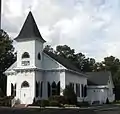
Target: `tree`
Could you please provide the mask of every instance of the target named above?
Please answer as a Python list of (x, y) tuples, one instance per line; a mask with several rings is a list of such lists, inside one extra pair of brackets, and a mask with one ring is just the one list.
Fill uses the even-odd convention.
[(75, 61), (74, 62), (79, 69), (82, 70), (83, 70), (84, 65), (85, 55), (81, 53), (77, 53), (75, 56)]
[(103, 63), (99, 62), (96, 62), (93, 67), (93, 70), (94, 72), (105, 71), (105, 67)]
[(115, 85), (120, 85), (120, 68), (115, 74), (113, 77), (113, 79), (115, 83)]
[(81, 71), (86, 72), (90, 72), (94, 71), (95, 59), (91, 58), (85, 58), (83, 62), (83, 67)]
[(67, 103), (69, 104), (73, 104), (76, 105), (77, 101), (77, 97), (72, 86), (69, 85), (68, 84), (63, 92), (63, 94)]
[(46, 45), (44, 49), (44, 51), (51, 52), (55, 53), (54, 52), (54, 50), (50, 45)]
[(75, 53), (75, 50), (70, 48), (69, 46), (65, 45), (61, 46), (63, 45), (59, 45), (56, 47), (56, 51), (52, 50), (54, 49), (50, 47), (52, 46), (47, 45), (45, 48), (46, 51), (51, 52), (57, 55), (67, 59), (79, 69), (82, 71), (80, 72), (94, 72), (99, 71), (97, 72), (102, 71), (110, 71), (112, 73), (113, 79), (115, 84), (120, 83), (120, 79), (118, 78), (120, 78), (119, 73), (120, 75), (119, 71), (120, 73), (120, 60), (117, 58), (113, 56), (105, 57), (103, 61), (101, 62), (96, 62), (94, 58), (89, 58), (88, 56), (88, 58), (82, 53)]
[(110, 71), (111, 71), (112, 75), (114, 75), (118, 70), (120, 66), (120, 62), (118, 58), (116, 58), (113, 56), (108, 56), (110, 57), (105, 57), (103, 62), (102, 63), (104, 64), (105, 68), (105, 70)]
[(75, 64), (81, 71), (85, 72), (89, 72), (93, 71), (95, 63), (95, 59), (91, 58), (86, 58), (84, 54), (80, 53), (76, 53), (78, 54), (75, 54)]
[(12, 64), (15, 62), (16, 58), (14, 54), (13, 55), (14, 49), (14, 48), (12, 44), (13, 42), (10, 38), (8, 34), (3, 30), (0, 30), (0, 87), (5, 94), (6, 90), (6, 76), (4, 75), (4, 71), (8, 69), (6, 68), (9, 68), (11, 65)]
[(70, 47), (66, 45), (60, 46), (60, 45), (56, 47), (56, 52), (54, 52), (58, 55), (68, 59), (68, 60), (73, 61), (75, 57), (75, 50), (70, 48)]
[(65, 45), (59, 45), (56, 47), (56, 51), (52, 50), (54, 49), (50, 47), (52, 46), (47, 45), (44, 50), (48, 52), (52, 52), (53, 53), (56, 55), (60, 56), (67, 59), (79, 69), (84, 72), (90, 72), (94, 70), (95, 60), (96, 59), (90, 58), (86, 58), (84, 54), (80, 53), (75, 54), (75, 50), (70, 48), (69, 46)]
[(96, 71), (110, 71), (112, 75), (113, 80), (115, 85), (120, 83), (120, 63), (119, 59), (113, 56), (108, 56), (110, 57), (106, 57), (103, 59), (105, 60), (100, 63), (96, 63), (94, 69)]

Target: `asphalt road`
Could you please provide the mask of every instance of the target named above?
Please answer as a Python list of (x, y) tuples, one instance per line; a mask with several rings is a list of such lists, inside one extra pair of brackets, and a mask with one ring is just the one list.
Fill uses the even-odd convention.
[(120, 114), (120, 106), (113, 106), (109, 105), (111, 106), (102, 106), (96, 107), (85, 109), (46, 109), (42, 110), (38, 109), (25, 109), (9, 108), (2, 108), (1, 106), (0, 110), (0, 114)]

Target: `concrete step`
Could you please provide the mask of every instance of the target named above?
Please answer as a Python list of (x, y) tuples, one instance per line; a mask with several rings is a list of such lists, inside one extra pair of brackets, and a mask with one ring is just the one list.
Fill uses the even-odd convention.
[(26, 106), (26, 104), (18, 104), (13, 107), (17, 108), (25, 108)]

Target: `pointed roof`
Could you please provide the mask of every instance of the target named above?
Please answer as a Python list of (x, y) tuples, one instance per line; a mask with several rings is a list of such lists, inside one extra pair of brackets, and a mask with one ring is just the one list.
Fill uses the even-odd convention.
[(34, 18), (31, 11), (30, 11), (28, 15), (22, 28), (19, 34), (15, 39), (16, 40), (22, 39), (35, 38), (39, 38), (43, 43), (46, 42), (42, 37), (40, 33)]

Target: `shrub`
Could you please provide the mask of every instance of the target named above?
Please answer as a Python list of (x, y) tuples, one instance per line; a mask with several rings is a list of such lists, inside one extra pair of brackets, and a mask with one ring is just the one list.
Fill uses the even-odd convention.
[(61, 107), (60, 103), (57, 101), (50, 101), (50, 104), (48, 105), (53, 106)]
[(41, 108), (42, 107), (49, 106), (49, 101), (47, 100), (41, 100), (40, 103)]
[(0, 89), (0, 97), (4, 97), (5, 96), (1, 88)]
[(69, 84), (67, 87), (66, 85), (65, 91), (64, 89), (63, 94), (65, 98), (66, 104), (71, 104), (76, 105), (77, 103), (77, 97), (74, 91), (73, 86), (72, 88)]
[(20, 104), (20, 99), (17, 99), (15, 102), (16, 106), (18, 104)]
[(65, 98), (64, 96), (54, 95), (56, 96), (51, 96), (49, 99), (49, 101), (58, 101), (58, 103), (63, 104), (65, 104), (66, 103)]
[(41, 106), (42, 107), (49, 106), (49, 101), (47, 100), (37, 100), (32, 103), (34, 104), (30, 104), (27, 106)]
[(64, 104), (64, 107), (76, 107), (76, 105)]
[(5, 97), (0, 98), (0, 106), (9, 106), (10, 108), (11, 104), (11, 100), (14, 98), (10, 97), (5, 96)]
[(87, 102), (83, 101), (84, 102), (78, 102), (77, 105), (79, 107), (87, 107), (91, 105)]
[(38, 101), (34, 101), (32, 105), (33, 106), (40, 106), (41, 102), (41, 100), (36, 100)]
[(100, 104), (100, 101), (98, 99), (97, 101), (94, 101), (93, 100), (92, 105), (96, 105)]

